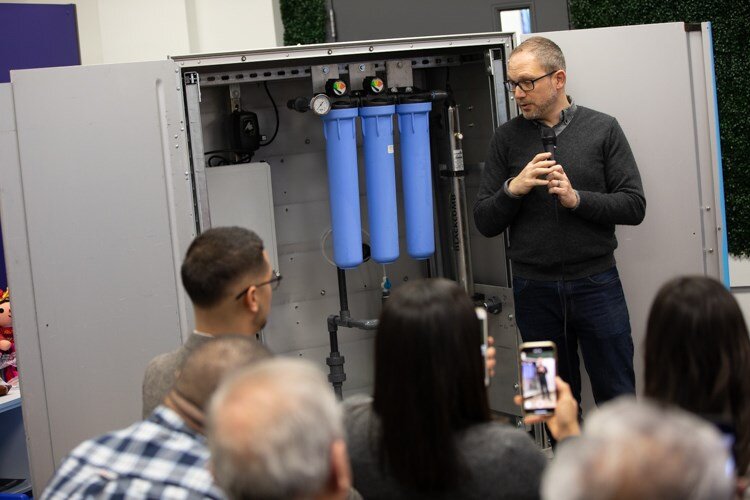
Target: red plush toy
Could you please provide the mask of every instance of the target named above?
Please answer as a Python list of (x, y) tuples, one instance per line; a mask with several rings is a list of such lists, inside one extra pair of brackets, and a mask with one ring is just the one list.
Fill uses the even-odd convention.
[(18, 373), (16, 366), (16, 355), (13, 334), (11, 307), (9, 299), (9, 288), (0, 297), (0, 377), (7, 383), (15, 383)]

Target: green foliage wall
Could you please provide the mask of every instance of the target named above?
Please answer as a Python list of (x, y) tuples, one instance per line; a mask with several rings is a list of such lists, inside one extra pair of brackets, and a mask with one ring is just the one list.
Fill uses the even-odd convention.
[[(680, 21), (697, 23), (708, 21), (712, 23), (718, 98), (728, 237), (730, 254), (750, 257), (750, 159), (750, 81), (750, 2), (742, 0), (569, 0), (571, 22), (573, 29)], [(670, 116), (664, 116), (666, 126)]]
[(325, 0), (280, 0), (280, 7), (281, 15), (284, 28), (284, 44), (289, 45), (321, 43), (325, 42), (326, 36), (325, 30), (326, 22), (326, 13)]

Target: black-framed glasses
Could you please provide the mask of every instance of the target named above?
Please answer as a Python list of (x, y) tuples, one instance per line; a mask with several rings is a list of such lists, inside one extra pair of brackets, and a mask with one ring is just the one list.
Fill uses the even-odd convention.
[(552, 75), (558, 71), (557, 69), (546, 74), (534, 79), (517, 82), (510, 80), (505, 80), (504, 83), (507, 91), (512, 92), (519, 86), (524, 92), (528, 92), (533, 90), (537, 81), (548, 76)]
[(272, 278), (266, 281), (259, 283), (250, 285), (244, 289), (236, 295), (235, 300), (238, 300), (242, 297), (248, 292), (250, 288), (254, 286), (259, 287), (266, 285), (270, 285), (273, 291), (277, 289), (283, 277), (278, 271), (274, 270), (272, 272)]

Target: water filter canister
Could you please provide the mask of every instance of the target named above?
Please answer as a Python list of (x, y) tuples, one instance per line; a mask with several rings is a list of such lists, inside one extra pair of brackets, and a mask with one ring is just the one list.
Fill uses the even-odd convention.
[(407, 238), (407, 250), (410, 256), (416, 259), (426, 259), (435, 253), (433, 206), (429, 128), (429, 113), (432, 106), (431, 102), (416, 102), (396, 105), (399, 124), (406, 236)]
[(395, 261), (399, 255), (398, 224), (393, 136), (393, 115), (395, 111), (395, 105), (385, 103), (381, 105), (371, 105), (359, 108), (359, 114), (361, 118), (364, 143), (364, 152), (370, 239), (372, 258), (379, 263), (389, 263)]
[(356, 267), (363, 262), (357, 153), (355, 120), (358, 115), (358, 107), (339, 107), (322, 116), (326, 141), (329, 195), (333, 237), (333, 259), (337, 266), (344, 269)]

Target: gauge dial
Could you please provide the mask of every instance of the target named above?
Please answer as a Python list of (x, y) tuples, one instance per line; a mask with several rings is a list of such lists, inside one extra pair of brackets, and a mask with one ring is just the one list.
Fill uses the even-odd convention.
[(324, 115), (328, 113), (331, 109), (331, 102), (329, 98), (324, 94), (317, 94), (311, 99), (310, 104), (310, 109), (315, 113), (319, 115)]

